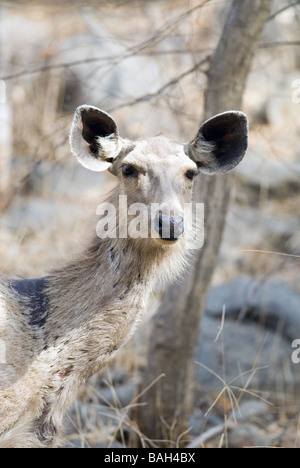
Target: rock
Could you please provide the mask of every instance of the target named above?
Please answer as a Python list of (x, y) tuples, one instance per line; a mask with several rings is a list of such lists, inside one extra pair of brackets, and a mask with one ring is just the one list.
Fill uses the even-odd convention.
[(118, 408), (128, 406), (134, 398), (136, 394), (137, 389), (135, 385), (131, 383), (125, 383), (127, 384), (120, 385), (116, 387), (111, 387), (101, 388), (99, 391), (99, 399), (102, 404), (109, 406), (118, 407)]
[(258, 429), (255, 425), (249, 424), (242, 424), (238, 423), (235, 427), (230, 427), (227, 432), (227, 444), (228, 448), (258, 447), (267, 447), (271, 446), (271, 438), (267, 436), (264, 432)]
[(205, 446), (210, 440), (214, 439), (218, 446), (222, 434), (226, 435), (224, 445), (231, 447), (254, 446), (266, 446), (271, 444), (277, 435), (273, 433), (269, 436), (262, 431), (266, 428), (267, 422), (273, 422), (272, 415), (269, 411), (269, 406), (266, 402), (252, 399), (239, 404), (238, 409), (235, 413), (234, 418), (228, 411), (226, 422), (224, 422), (224, 415), (220, 413), (218, 417), (212, 410), (208, 415), (199, 410), (194, 411), (190, 418), (190, 425), (189, 436), (191, 436), (191, 440), (187, 447), (194, 448), (201, 446)]
[[(225, 382), (236, 387), (254, 390), (272, 390), (274, 395), (284, 392), (294, 394), (300, 389), (300, 378), (299, 367), (291, 361), (292, 350), (292, 340), (300, 338), (300, 298), (297, 294), (282, 283), (273, 281), (259, 282), (247, 277), (242, 277), (221, 286), (213, 287), (207, 300), (206, 314), (202, 322), (197, 349), (197, 364), (195, 369), (197, 382), (206, 393), (219, 392), (224, 386)], [(215, 342), (221, 322), (223, 306), (225, 306), (225, 320), (220, 338)], [(241, 393), (239, 389), (234, 392)]]
[(285, 285), (284, 283), (275, 281), (256, 281), (247, 276), (243, 276), (227, 284), (212, 288), (207, 301), (206, 310), (207, 315), (212, 318), (221, 318), (222, 314), (223, 305), (226, 305), (226, 318), (232, 320), (249, 320), (253, 323), (260, 322), (260, 326), (269, 330), (275, 331), (279, 329), (284, 337), (291, 341), (300, 336), (300, 296)]
[(258, 400), (252, 400), (244, 401), (239, 405), (239, 409), (236, 413), (236, 418), (238, 422), (257, 422), (260, 418), (265, 421), (267, 417), (270, 405), (264, 401)]
[(100, 379), (98, 375), (97, 377), (96, 375), (96, 383), (98, 388), (99, 386), (99, 392), (104, 386), (105, 388), (109, 385), (111, 385), (118, 386), (124, 384), (128, 379), (129, 378), (127, 373), (123, 370), (119, 368), (116, 368), (112, 367), (114, 368), (110, 368), (102, 375), (101, 373)]
[(226, 244), (222, 247), (228, 250), (228, 246), (232, 247), (235, 246), (251, 246), (251, 248), (257, 248), (261, 250), (262, 245), (273, 251), (283, 251), (286, 253), (297, 254), (300, 247), (300, 240), (299, 236), (300, 228), (300, 219), (296, 216), (287, 216), (283, 213), (276, 216), (265, 215), (261, 210), (255, 208), (235, 205), (232, 205), (228, 215), (224, 236)]
[(194, 411), (190, 418), (189, 423), (190, 430), (189, 431), (189, 435), (197, 435), (202, 434), (204, 430), (208, 430), (210, 428), (215, 427), (221, 424), (222, 424), (222, 419), (217, 416), (213, 414), (211, 414), (205, 415), (202, 411), (196, 410), (198, 411)]
[(259, 196), (261, 189), (275, 197), (284, 197), (299, 193), (300, 184), (299, 179), (300, 165), (300, 161), (296, 154), (293, 155), (294, 158), (287, 161), (274, 157), (266, 143), (261, 141), (255, 144), (249, 145), (247, 155), (237, 168), (236, 172), (240, 180), (244, 190), (246, 186), (253, 189), (253, 195)]

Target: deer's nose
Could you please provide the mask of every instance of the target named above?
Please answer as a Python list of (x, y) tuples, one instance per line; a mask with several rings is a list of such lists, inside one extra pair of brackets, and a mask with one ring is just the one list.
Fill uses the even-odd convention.
[(171, 217), (165, 214), (159, 213), (156, 218), (155, 229), (159, 235), (162, 240), (169, 241), (176, 241), (179, 237), (183, 235), (184, 231), (184, 218), (180, 216), (175, 216)]

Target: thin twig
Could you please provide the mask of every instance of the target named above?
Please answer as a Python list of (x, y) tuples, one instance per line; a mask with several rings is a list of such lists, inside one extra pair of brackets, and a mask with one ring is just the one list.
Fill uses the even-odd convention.
[(12, 79), (18, 78), (44, 72), (51, 70), (56, 69), (68, 68), (89, 63), (97, 62), (102, 61), (107, 61), (116, 59), (117, 57), (95, 57), (91, 58), (87, 58), (79, 60), (68, 62), (63, 62), (55, 64), (50, 64), (44, 65), (34, 68), (30, 70), (23, 70), (0, 77), (3, 81), (8, 81)]
[(218, 327), (219, 329), (216, 337), (214, 341), (215, 344), (218, 340), (220, 336), (223, 331), (225, 320), (226, 305), (224, 304), (223, 306), (221, 322), (220, 326)]
[(209, 61), (210, 57), (211, 56), (207, 56), (199, 62), (196, 63), (193, 67), (161, 86), (156, 92), (147, 94), (130, 101), (123, 103), (109, 109), (108, 108), (108, 112), (113, 112), (120, 109), (127, 107), (131, 107), (142, 102), (150, 101), (158, 96), (163, 94), (170, 88), (176, 85), (183, 79), (196, 71), (200, 69), (200, 67)]
[[(133, 56), (148, 56), (171, 55), (203, 53), (205, 51), (212, 51), (212, 48), (198, 48), (196, 49), (179, 49), (160, 51), (140, 51), (133, 54), (126, 54), (122, 56), (119, 55), (115, 56), (95, 57), (82, 59), (68, 62), (63, 62), (55, 64), (50, 64), (44, 65), (28, 70), (24, 69), (17, 72), (12, 73), (8, 75), (0, 76), (3, 81), (9, 81), (17, 78), (29, 76), (39, 73), (41, 73), (56, 69), (65, 69), (91, 63), (103, 62), (107, 64), (119, 62)], [(268, 48), (292, 46), (300, 46), (300, 41), (278, 41), (276, 42), (265, 42), (258, 45), (259, 48)]]
[(283, 7), (269, 16), (267, 20), (267, 22), (271, 21), (277, 16), (288, 9), (289, 9), (296, 6), (300, 5), (300, 0), (298, 0), (290, 4)]
[[(119, 62), (128, 58), (139, 55), (149, 55), (145, 51), (159, 42), (167, 35), (169, 36), (170, 32), (177, 24), (181, 24), (184, 19), (192, 14), (213, 0), (204, 0), (199, 4), (182, 13), (176, 18), (164, 25), (153, 33), (151, 36), (141, 43), (128, 48), (122, 55), (103, 57), (96, 57), (55, 64), (50, 65), (50, 64), (40, 66), (30, 70), (23, 70), (5, 76), (1, 76), (0, 79), (7, 81), (12, 79), (48, 71), (52, 69), (59, 69), (72, 67), (95, 62), (103, 61), (107, 63), (112, 62)], [(157, 53), (151, 52), (152, 56)], [(182, 52), (179, 53), (186, 53), (190, 51)], [(170, 53), (177, 53), (175, 51)], [(167, 50), (166, 53), (169, 53)]]
[(291, 46), (298, 46), (300, 45), (300, 41), (278, 41), (276, 42), (270, 42), (260, 43), (258, 47), (261, 48), (270, 48), (274, 47)]
[(300, 257), (299, 255), (283, 253), (281, 252), (266, 251), (262, 250), (250, 250), (246, 249), (248, 250), (242, 250), (242, 252), (249, 253), (258, 253), (272, 255), (277, 255), (287, 257), (295, 258), (300, 259)]

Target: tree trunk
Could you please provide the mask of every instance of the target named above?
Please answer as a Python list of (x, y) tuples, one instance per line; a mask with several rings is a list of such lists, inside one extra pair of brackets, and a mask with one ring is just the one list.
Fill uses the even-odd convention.
[[(158, 375), (165, 374), (142, 398), (143, 405), (139, 406), (138, 417), (139, 429), (150, 439), (165, 439), (162, 445), (171, 446), (170, 441), (176, 442), (186, 430), (192, 397), (194, 357), (200, 323), (205, 307), (208, 291), (216, 264), (230, 198), (232, 179), (230, 175), (216, 177), (202, 176), (197, 178), (194, 193), (194, 201), (205, 203), (205, 243), (203, 248), (195, 253), (194, 262), (184, 280), (171, 286), (166, 292), (158, 312), (153, 321), (146, 368), (144, 373), (143, 384), (144, 388), (153, 382)], [(233, 0), (220, 41), (212, 57), (209, 70), (205, 104), (205, 119), (224, 111), (232, 109), (239, 110), (242, 106), (242, 99), (253, 56), (263, 28), (272, 6), (273, 0)]]

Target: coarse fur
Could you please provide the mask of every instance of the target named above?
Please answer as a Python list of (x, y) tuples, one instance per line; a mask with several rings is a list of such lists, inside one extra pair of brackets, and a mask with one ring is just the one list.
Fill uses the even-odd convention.
[[(44, 279), (29, 283), (35, 291), (25, 294), (17, 281), (0, 276), (0, 341), (5, 344), (5, 362), (0, 362), (0, 447), (6, 448), (21, 447), (54, 447), (58, 445), (65, 411), (75, 398), (79, 388), (88, 378), (105, 367), (113, 358), (116, 352), (129, 340), (146, 313), (148, 300), (159, 277), (172, 280), (183, 271), (188, 254), (193, 246), (188, 230), (176, 238), (164, 239), (158, 235), (152, 239), (153, 228), (148, 210), (149, 238), (118, 237), (101, 238), (95, 236), (86, 249), (66, 267), (54, 272)], [(76, 111), (71, 133), (71, 149), (81, 164), (93, 170), (108, 169), (119, 178), (119, 184), (106, 201), (115, 207), (118, 221), (120, 218), (120, 195), (126, 195), (128, 207), (133, 203), (167, 203), (171, 212), (182, 216), (184, 203), (191, 201), (192, 188), (191, 171), (196, 173), (201, 164), (201, 144), (193, 145), (193, 154), (188, 154), (188, 145), (181, 145), (160, 136), (134, 142), (120, 139), (115, 122), (108, 114), (90, 106), (83, 106)], [(208, 161), (208, 147), (221, 146), (220, 142), (205, 142), (202, 159), (207, 167)], [(240, 113), (231, 113), (234, 119), (245, 121), (244, 130), (237, 129), (243, 139), (247, 130), (246, 117)], [(225, 165), (234, 166), (230, 154), (219, 172), (224, 172)], [(213, 124), (219, 128), (225, 118), (223, 113)], [(126, 176), (123, 165), (134, 169), (133, 175)], [(214, 168), (218, 167), (215, 154), (210, 153)], [(116, 231), (120, 233), (120, 222), (116, 221)], [(240, 152), (236, 159), (242, 159)], [(133, 217), (128, 216), (127, 224)]]

